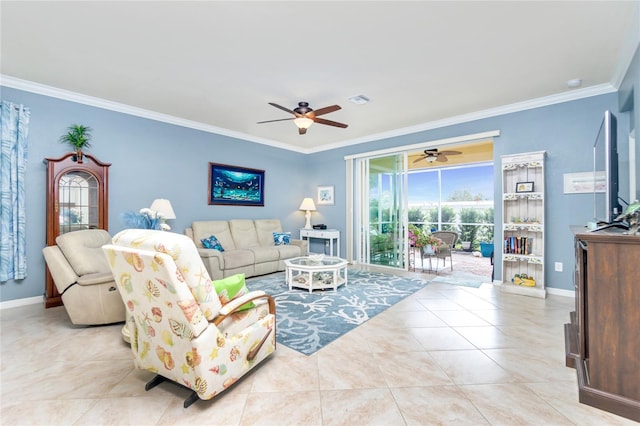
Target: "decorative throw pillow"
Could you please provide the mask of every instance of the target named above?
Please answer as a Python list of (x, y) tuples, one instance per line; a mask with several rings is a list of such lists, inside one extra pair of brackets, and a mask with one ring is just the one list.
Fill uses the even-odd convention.
[(204, 247), (208, 249), (214, 249), (219, 251), (223, 253), (224, 249), (218, 240), (214, 235), (211, 235), (211, 236), (207, 238), (201, 239), (201, 241)]
[(276, 246), (281, 245), (288, 245), (290, 244), (291, 232), (274, 232), (273, 235), (274, 239), (274, 243)]
[[(238, 274), (219, 280), (214, 280), (213, 283), (214, 287), (223, 306), (235, 298), (245, 295), (249, 292), (245, 284), (245, 274)], [(247, 302), (238, 309), (239, 311), (253, 308), (256, 305), (252, 302)]]

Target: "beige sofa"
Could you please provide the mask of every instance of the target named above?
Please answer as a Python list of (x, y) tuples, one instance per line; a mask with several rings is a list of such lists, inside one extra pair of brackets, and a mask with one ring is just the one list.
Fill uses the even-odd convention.
[[(308, 254), (308, 241), (304, 240), (291, 239), (289, 245), (275, 245), (273, 233), (283, 233), (280, 221), (276, 219), (265, 219), (257, 220), (238, 219), (225, 221), (199, 221), (193, 222), (191, 228), (185, 229), (185, 234), (193, 239), (201, 257), (212, 279), (219, 279), (243, 272), (246, 277), (262, 275), (285, 270), (284, 261), (295, 257), (303, 256)], [(225, 251), (204, 248), (201, 240), (215, 236)]]

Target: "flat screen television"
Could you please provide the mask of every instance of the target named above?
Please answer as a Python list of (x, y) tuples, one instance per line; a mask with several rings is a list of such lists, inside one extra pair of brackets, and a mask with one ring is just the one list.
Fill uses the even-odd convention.
[(621, 206), (619, 202), (617, 135), (617, 119), (610, 111), (606, 111), (593, 146), (593, 170), (594, 188), (593, 197), (594, 219), (596, 230), (618, 225), (615, 219), (621, 211)]

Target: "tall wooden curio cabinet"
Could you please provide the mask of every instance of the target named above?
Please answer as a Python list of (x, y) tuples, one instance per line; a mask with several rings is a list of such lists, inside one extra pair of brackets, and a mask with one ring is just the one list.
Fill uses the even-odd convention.
[[(44, 158), (47, 169), (46, 204), (46, 246), (55, 245), (55, 240), (58, 235), (73, 231), (85, 229), (103, 229), (108, 230), (108, 173), (111, 163), (103, 163), (90, 154), (79, 154), (72, 152), (66, 154), (59, 158)], [(45, 294), (46, 299), (45, 304), (46, 308), (62, 305), (62, 300), (47, 267), (46, 273)]]

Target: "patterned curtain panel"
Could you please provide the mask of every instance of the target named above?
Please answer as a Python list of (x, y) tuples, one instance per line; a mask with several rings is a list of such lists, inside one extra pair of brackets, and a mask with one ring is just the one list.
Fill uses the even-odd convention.
[(25, 179), (27, 156), (27, 139), (30, 111), (26, 107), (9, 102), (1, 101), (1, 111), (0, 122), (1, 132), (0, 167), (0, 281), (17, 280), (26, 278), (27, 273), (25, 222)]

